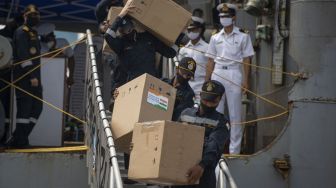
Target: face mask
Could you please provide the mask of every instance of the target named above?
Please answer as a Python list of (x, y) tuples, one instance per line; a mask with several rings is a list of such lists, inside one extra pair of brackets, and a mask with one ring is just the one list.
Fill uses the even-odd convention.
[(27, 25), (31, 27), (32, 27), (36, 26), (39, 22), (39, 17), (33, 16), (28, 16), (27, 19)]
[(124, 37), (121, 37), (128, 41), (134, 41), (135, 39), (136, 31), (134, 30), (129, 33), (122, 36)]
[(195, 32), (187, 32), (187, 35), (190, 40), (194, 40), (198, 38), (200, 34), (201, 33)]
[(181, 74), (177, 73), (176, 78), (179, 84), (182, 85), (186, 85), (188, 83), (189, 79), (185, 79)]
[(201, 107), (205, 114), (206, 113), (211, 113), (215, 111), (217, 107), (218, 106), (213, 107), (209, 107), (205, 105), (205, 104), (201, 102), (200, 107), (201, 105)]
[(222, 26), (227, 27), (232, 25), (233, 23), (233, 22), (232, 18), (228, 18), (224, 17), (225, 18), (220, 18), (220, 23), (221, 21)]
[(53, 41), (49, 41), (47, 44), (48, 48), (50, 49), (54, 48), (55, 42)]

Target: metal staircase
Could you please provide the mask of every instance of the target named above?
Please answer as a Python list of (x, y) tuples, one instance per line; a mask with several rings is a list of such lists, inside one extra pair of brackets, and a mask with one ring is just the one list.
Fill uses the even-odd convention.
[[(97, 69), (95, 49), (92, 40), (92, 36), (90, 30), (87, 30), (87, 54), (85, 90), (85, 113), (87, 125), (86, 126), (86, 145), (88, 146), (87, 155), (87, 165), (89, 173), (89, 184), (91, 188), (144, 188), (148, 186), (140, 183), (131, 185), (123, 185), (122, 179), (127, 177), (127, 171), (124, 166), (123, 154), (116, 152), (109, 123), (111, 119), (111, 113), (105, 110), (103, 102), (102, 93)], [(222, 188), (226, 187), (227, 180), (231, 188), (235, 188), (237, 187), (231, 175), (228, 167), (224, 160), (220, 160), (220, 171), (219, 175), (220, 179), (218, 183), (218, 188)]]

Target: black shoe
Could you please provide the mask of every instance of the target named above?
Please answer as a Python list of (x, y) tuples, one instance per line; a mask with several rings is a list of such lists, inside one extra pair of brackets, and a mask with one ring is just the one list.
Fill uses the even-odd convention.
[(22, 142), (18, 141), (19, 140), (14, 138), (14, 137), (11, 137), (5, 144), (5, 146), (9, 149), (26, 149), (30, 147), (29, 142), (27, 141)]

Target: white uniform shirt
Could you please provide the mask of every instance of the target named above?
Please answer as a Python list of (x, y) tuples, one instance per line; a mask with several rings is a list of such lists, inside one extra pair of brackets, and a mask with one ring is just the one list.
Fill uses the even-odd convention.
[(196, 69), (194, 77), (194, 79), (189, 81), (189, 83), (192, 89), (193, 89), (196, 96), (196, 99), (198, 99), (202, 88), (202, 86), (205, 80), (206, 70), (206, 66), (208, 59), (205, 55), (207, 51), (208, 47), (208, 45), (204, 40), (200, 39), (199, 42), (194, 45), (190, 41), (186, 46), (181, 48), (179, 52), (179, 60), (180, 60), (184, 57), (190, 57), (194, 59), (197, 65), (196, 64)]
[(208, 49), (206, 56), (214, 59), (216, 65), (226, 66), (231, 65), (235, 65), (243, 62), (243, 58), (254, 56), (254, 52), (250, 36), (247, 34), (240, 31), (238, 27), (234, 27), (232, 32), (230, 34), (226, 34), (223, 28), (219, 33), (217, 33), (211, 37)]
[[(54, 48), (59, 49), (69, 45), (69, 43), (66, 39), (62, 38), (56, 38), (56, 47)], [(68, 58), (73, 56), (74, 54), (73, 48), (69, 47), (67, 48), (63, 51), (63, 55), (64, 55)], [(43, 54), (49, 52), (49, 49), (47, 43), (41, 42), (41, 54)]]

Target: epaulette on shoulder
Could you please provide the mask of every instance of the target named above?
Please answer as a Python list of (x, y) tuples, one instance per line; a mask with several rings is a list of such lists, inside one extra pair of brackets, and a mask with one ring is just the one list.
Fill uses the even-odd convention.
[(239, 31), (246, 34), (249, 34), (249, 31), (246, 29), (241, 29), (240, 27)]
[(213, 30), (211, 34), (212, 36), (218, 33), (219, 33), (220, 30)]
[(23, 31), (28, 32), (30, 29), (26, 26), (24, 25), (22, 28)]

